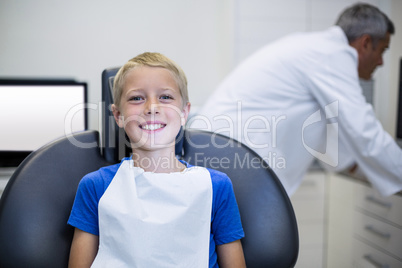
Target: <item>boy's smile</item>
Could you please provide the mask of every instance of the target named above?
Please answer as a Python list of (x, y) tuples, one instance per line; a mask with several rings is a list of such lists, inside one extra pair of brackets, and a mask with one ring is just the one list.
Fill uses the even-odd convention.
[(175, 139), (183, 122), (187, 119), (190, 104), (182, 105), (182, 101), (180, 91), (172, 73), (166, 69), (158, 67), (153, 67), (144, 66), (137, 67), (127, 72), (120, 102), (119, 107), (113, 106), (114, 116), (120, 127), (124, 128), (130, 140), (133, 149), (138, 149), (151, 150), (161, 148), (174, 148), (175, 143)]
[(153, 122), (146, 122), (144, 123), (139, 125), (140, 128), (144, 130), (152, 131), (156, 131), (160, 130), (166, 126), (167, 125), (163, 123)]

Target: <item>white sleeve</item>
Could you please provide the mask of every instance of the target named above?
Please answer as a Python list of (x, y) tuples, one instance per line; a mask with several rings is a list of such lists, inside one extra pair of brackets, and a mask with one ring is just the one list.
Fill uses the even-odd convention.
[(323, 110), (330, 104), (338, 104), (332, 107), (337, 107), (337, 117), (339, 140), (348, 150), (373, 186), (383, 195), (390, 195), (400, 191), (402, 188), (402, 151), (391, 136), (385, 132), (381, 124), (376, 118), (372, 106), (366, 102), (359, 84), (357, 70), (357, 57), (353, 48), (330, 54), (326, 58), (318, 59), (319, 64), (314, 64), (311, 74), (307, 79), (312, 93)]

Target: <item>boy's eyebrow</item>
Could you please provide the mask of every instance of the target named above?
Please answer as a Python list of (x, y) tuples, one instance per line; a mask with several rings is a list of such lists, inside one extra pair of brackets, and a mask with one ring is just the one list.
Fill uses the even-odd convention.
[(139, 92), (144, 91), (140, 88), (130, 88), (132, 89), (128, 89), (125, 95), (129, 95), (130, 93), (134, 91), (135, 92)]
[[(167, 91), (171, 91), (175, 92), (180, 93), (180, 90), (175, 88), (168, 87), (164, 87), (159, 90), (163, 92)], [(135, 92), (142, 92), (140, 93), (144, 92), (144, 89), (140, 88), (132, 88), (128, 89), (125, 95), (129, 95), (130, 93), (134, 91)]]
[(180, 92), (180, 90), (174, 88), (170, 88), (169, 87), (165, 88), (162, 88), (163, 91), (169, 91)]

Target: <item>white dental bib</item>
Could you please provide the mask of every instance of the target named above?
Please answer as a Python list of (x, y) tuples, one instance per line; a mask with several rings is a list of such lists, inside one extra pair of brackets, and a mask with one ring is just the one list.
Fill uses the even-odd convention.
[(208, 267), (212, 200), (212, 183), (208, 169), (197, 167), (191, 167), (182, 172), (172, 173), (156, 173), (146, 172), (142, 169), (133, 166), (133, 160), (126, 160), (122, 163), (106, 191), (100, 199), (98, 208), (99, 218), (99, 251), (91, 267), (139, 267), (143, 268), (170, 267)]

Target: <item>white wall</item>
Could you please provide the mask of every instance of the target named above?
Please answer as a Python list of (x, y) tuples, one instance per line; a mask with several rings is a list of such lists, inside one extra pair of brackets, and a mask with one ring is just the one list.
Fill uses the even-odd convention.
[[(173, 0), (169, 1), (159, 0), (142, 1), (138, 0), (80, 0), (63, 1), (59, 0), (1, 0), (0, 5), (0, 76), (25, 77), (66, 77), (88, 82), (89, 86), (89, 102), (98, 103), (101, 98), (101, 73), (104, 68), (122, 65), (128, 59), (144, 51), (160, 51), (180, 64), (188, 76), (190, 98), (194, 106), (200, 106), (230, 70), (244, 58), (263, 45), (286, 34), (297, 31), (320, 30), (332, 26), (340, 11), (357, 0)], [(376, 72), (376, 111), (386, 130), (393, 135), (395, 131), (397, 88), (399, 60), (402, 54), (402, 25), (401, 13), (402, 9), (402, 0), (365, 0), (378, 6), (394, 20), (397, 32), (391, 41), (391, 48), (385, 58), (385, 65)], [(90, 117), (90, 128), (98, 129), (97, 112), (91, 112)]]
[[(0, 5), (0, 77), (9, 77), (72, 78), (89, 83), (89, 102), (98, 104), (101, 99), (101, 73), (104, 68), (120, 66), (129, 59), (145, 51), (157, 51), (163, 53), (177, 62), (184, 70), (188, 77), (191, 102), (197, 106), (204, 102), (209, 92), (213, 90), (231, 67), (232, 49), (232, 33), (231, 28), (233, 17), (232, 0), (219, 1), (211, 0), (196, 1), (178, 0), (154, 0), (150, 1), (130, 0), (73, 0), (69, 1), (53, 0), (1, 0)], [(90, 128), (98, 129), (97, 111), (90, 113)]]
[[(235, 35), (236, 39), (235, 45), (236, 62), (241, 61), (245, 57), (260, 47), (287, 34), (299, 31), (308, 31), (323, 30), (335, 24), (340, 13), (347, 7), (357, 2), (362, 2), (357, 0), (235, 0), (236, 15), (235, 19), (236, 27)], [(362, 1), (375, 5), (390, 16), (391, 8), (391, 0), (367, 0)], [(394, 1), (401, 2), (399, 0)]]

